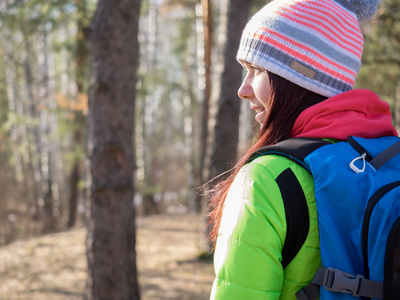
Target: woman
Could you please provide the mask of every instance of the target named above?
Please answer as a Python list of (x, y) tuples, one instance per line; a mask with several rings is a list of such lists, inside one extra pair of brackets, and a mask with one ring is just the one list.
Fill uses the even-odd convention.
[[(261, 156), (246, 164), (251, 154), (261, 147), (274, 144), (290, 137), (311, 137), (327, 139), (334, 141), (344, 140), (350, 135), (369, 138), (398, 134), (392, 125), (389, 106), (369, 90), (352, 90), (355, 78), (361, 64), (363, 39), (358, 22), (369, 18), (376, 12), (378, 1), (314, 0), (274, 0), (264, 7), (251, 19), (244, 29), (237, 57), (247, 73), (238, 93), (240, 98), (249, 101), (251, 107), (256, 113), (255, 119), (262, 125), (254, 146), (242, 157), (228, 179), (218, 184), (213, 190), (210, 208), (211, 239), (215, 244), (214, 266), (216, 275), (211, 294), (211, 299), (295, 299), (295, 293), (311, 281), (316, 271), (321, 265), (319, 248), (318, 225), (312, 177), (307, 171), (288, 159), (273, 155)], [(295, 174), (303, 190), (309, 211), (310, 227), (307, 238), (295, 258), (286, 266), (282, 266), (282, 254), (287, 230), (284, 203), (275, 179), (288, 167)]]

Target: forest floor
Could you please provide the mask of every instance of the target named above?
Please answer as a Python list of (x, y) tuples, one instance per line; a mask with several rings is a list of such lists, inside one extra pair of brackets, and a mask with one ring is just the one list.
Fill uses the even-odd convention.
[[(200, 217), (196, 215), (157, 215), (148, 217), (138, 217), (137, 222), (137, 257), (141, 300), (154, 299), (188, 299), (193, 300), (208, 299), (213, 279), (213, 271), (211, 259), (199, 259), (205, 248), (201, 235), (203, 223)], [(86, 276), (86, 269), (85, 242), (86, 232), (84, 228), (78, 228), (68, 231), (15, 242), (0, 248), (0, 300), (47, 300), (82, 299), (85, 287)]]

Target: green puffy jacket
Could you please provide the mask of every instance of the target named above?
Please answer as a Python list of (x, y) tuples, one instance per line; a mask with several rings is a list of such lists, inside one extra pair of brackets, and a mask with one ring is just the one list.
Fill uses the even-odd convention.
[[(257, 158), (240, 170), (233, 183), (226, 199), (214, 257), (214, 265), (216, 277), (211, 294), (211, 299), (295, 299), (295, 293), (311, 281), (317, 269), (321, 266), (319, 244), (317, 213), (315, 202), (313, 178), (305, 169), (286, 158), (273, 155), (268, 155)], [(284, 270), (281, 264), (283, 247), (286, 234), (286, 222), (284, 205), (279, 188), (275, 180), (279, 174), (287, 168), (291, 169), (300, 183), (306, 197), (310, 218), (310, 229), (307, 239), (297, 255)]]

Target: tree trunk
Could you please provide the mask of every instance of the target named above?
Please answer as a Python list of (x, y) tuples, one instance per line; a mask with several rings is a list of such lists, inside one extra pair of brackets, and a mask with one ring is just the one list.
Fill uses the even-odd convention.
[(63, 213), (62, 208), (66, 201), (65, 196), (65, 182), (64, 178), (60, 135), (58, 134), (59, 130), (59, 122), (57, 112), (58, 104), (54, 99), (56, 95), (56, 62), (55, 53), (51, 51), (51, 46), (54, 43), (55, 35), (51, 30), (46, 35), (46, 44), (47, 62), (47, 85), (48, 89), (47, 108), (47, 124), (49, 168), (49, 180), (53, 204), (52, 213), (57, 223)]
[(133, 177), (134, 162), (133, 157), (134, 109), (136, 89), (136, 71), (138, 63), (138, 21), (140, 10), (140, 0), (100, 0), (89, 31), (90, 51), (92, 57), (88, 123), (89, 128), (88, 155), (90, 162), (90, 215), (88, 219), (87, 255), (88, 261), (88, 281), (85, 295), (87, 299), (139, 299), (139, 291), (137, 274), (135, 245), (136, 241), (135, 215), (133, 203), (134, 190)]
[(196, 167), (195, 154), (193, 133), (194, 121), (194, 111), (192, 103), (193, 101), (192, 97), (193, 93), (192, 89), (193, 83), (190, 71), (190, 67), (187, 63), (184, 68), (183, 86), (187, 92), (183, 97), (184, 125), (184, 153), (187, 160), (184, 165), (186, 171), (187, 177), (188, 196), (187, 194), (189, 212), (198, 213), (201, 209), (201, 202), (195, 200), (201, 199), (201, 197), (197, 197), (193, 190), (195, 187), (195, 165)]
[[(43, 193), (41, 184), (42, 180), (42, 176), (40, 167), (40, 163), (38, 154), (40, 153), (39, 138), (39, 127), (37, 124), (28, 125), (28, 137), (29, 145), (28, 149), (29, 153), (29, 168), (33, 184), (33, 199), (31, 204), (32, 218), (37, 221), (39, 218), (39, 199), (42, 199)], [(37, 90), (34, 88), (36, 85), (29, 56), (34, 52), (28, 35), (24, 33), (24, 43), (26, 51), (26, 56), (24, 65), (26, 88), (26, 106), (25, 113), (28, 118), (33, 120), (38, 117), (37, 108)]]
[[(155, 166), (157, 157), (156, 156), (158, 141), (153, 140), (156, 132), (156, 128), (157, 124), (155, 114), (156, 116), (157, 105), (153, 104), (159, 100), (156, 95), (155, 91), (151, 90), (145, 97), (144, 113), (143, 116), (144, 120), (143, 125), (144, 131), (143, 142), (144, 150), (143, 154), (144, 166), (144, 182), (145, 180), (144, 189), (140, 192), (148, 196), (144, 196), (144, 201), (153, 197), (155, 192), (154, 188), (157, 184), (156, 175), (155, 176), (156, 170)], [(157, 71), (157, 51), (158, 39), (157, 16), (158, 5), (156, 0), (149, 0), (148, 6), (148, 41), (146, 46), (147, 50), (146, 65), (146, 71), (153, 79)], [(145, 207), (148, 204), (144, 204)]]
[[(80, 194), (79, 191), (79, 183), (82, 177), (83, 167), (82, 159), (79, 153), (83, 152), (85, 136), (84, 127), (86, 123), (86, 117), (83, 111), (79, 111), (75, 110), (74, 113), (75, 124), (76, 124), (73, 134), (73, 144), (75, 155), (72, 169), (69, 180), (69, 188), (70, 192), (69, 197), (69, 211), (67, 223), (67, 227), (70, 228), (75, 226), (77, 209)], [(75, 96), (77, 100), (80, 98), (84, 91), (84, 82), (86, 81), (88, 70), (87, 66), (88, 62), (88, 50), (85, 33), (88, 25), (86, 23), (88, 19), (87, 15), (88, 15), (86, 0), (77, 2), (78, 17), (77, 22), (76, 49), (75, 58), (76, 62), (75, 85)]]
[(232, 166), (236, 159), (237, 153), (239, 126), (240, 100), (237, 95), (237, 91), (240, 86), (242, 78), (242, 68), (236, 60), (236, 56), (240, 41), (241, 33), (246, 24), (248, 18), (251, 1), (231, 0), (225, 0), (222, 2), (220, 36), (219, 40), (222, 44), (218, 68), (218, 82), (214, 85), (216, 94), (218, 98), (217, 111), (215, 118), (215, 123), (212, 152), (210, 164), (210, 179), (226, 171)]
[(39, 48), (41, 52), (38, 58), (41, 71), (39, 77), (38, 90), (38, 94), (40, 101), (41, 108), (39, 115), (39, 143), (40, 155), (41, 177), (42, 180), (41, 185), (42, 193), (43, 197), (39, 201), (39, 205), (40, 209), (39, 213), (40, 219), (43, 223), (42, 232), (46, 233), (54, 230), (56, 226), (57, 220), (53, 214), (55, 201), (54, 196), (56, 195), (53, 190), (54, 176), (53, 178), (54, 173), (52, 169), (54, 165), (54, 158), (52, 154), (51, 127), (51, 109), (49, 105), (50, 91), (49, 56), (49, 50), (48, 41), (49, 43), (48, 29), (43, 25), (41, 34), (42, 36), (42, 42)]
[(204, 81), (198, 85), (203, 86), (202, 93), (203, 104), (202, 105), (201, 133), (200, 150), (199, 178), (202, 184), (204, 180), (204, 166), (207, 150), (207, 144), (209, 132), (208, 129), (211, 92), (211, 54), (213, 37), (212, 34), (213, 30), (211, 0), (201, 0), (202, 9), (201, 12), (203, 27), (199, 34), (203, 33), (203, 44), (204, 50), (199, 53), (204, 53), (202, 57), (198, 58), (203, 60), (203, 62), (199, 64), (199, 81)]
[[(16, 80), (15, 67), (11, 58), (5, 55), (4, 60), (6, 62), (5, 67), (6, 87), (7, 91), (8, 109), (10, 113), (16, 116), (18, 115), (17, 110), (17, 106), (16, 102), (17, 100), (15, 96), (16, 84)], [(12, 151), (12, 156), (15, 172), (15, 177), (17, 180), (17, 182), (22, 182), (23, 175), (22, 158), (19, 152), (18, 147)], [(11, 142), (15, 145), (19, 145), (18, 138), (19, 140), (18, 133), (18, 124), (13, 124), (9, 130), (9, 134)]]
[(68, 215), (67, 228), (71, 228), (75, 225), (76, 219), (77, 206), (78, 202), (79, 192), (78, 186), (80, 178), (80, 166), (81, 164), (79, 160), (75, 160), (72, 171), (70, 177), (70, 190)]

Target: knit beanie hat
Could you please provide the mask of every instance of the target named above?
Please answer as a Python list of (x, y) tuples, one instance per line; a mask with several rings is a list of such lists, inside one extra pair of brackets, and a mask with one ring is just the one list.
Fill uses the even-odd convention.
[(352, 89), (357, 74), (361, 66), (361, 59), (363, 47), (363, 37), (358, 23), (372, 17), (377, 11), (379, 0), (274, 0), (265, 6), (250, 19), (243, 32), (238, 52), (237, 59), (256, 65), (280, 76), (302, 87), (321, 95), (330, 97)]

